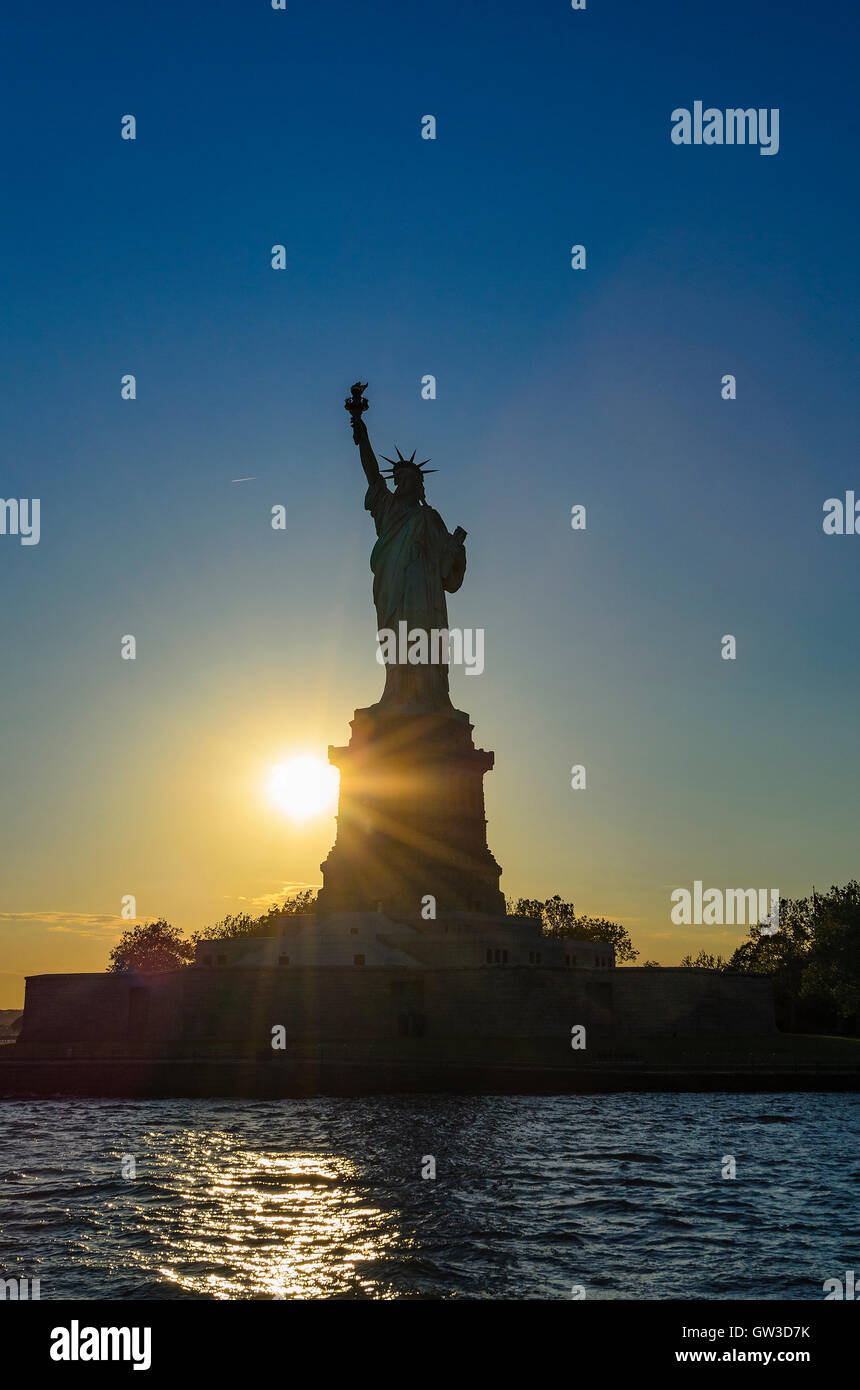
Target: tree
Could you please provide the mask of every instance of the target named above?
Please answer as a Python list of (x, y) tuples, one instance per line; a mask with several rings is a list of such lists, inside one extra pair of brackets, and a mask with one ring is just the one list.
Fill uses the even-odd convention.
[(230, 914), (213, 926), (193, 934), (193, 940), (232, 939), (247, 937), (261, 937), (279, 935), (283, 918), (313, 912), (318, 890), (310, 888), (299, 891), (280, 904), (274, 904), (262, 915), (253, 917), (246, 913)]
[(635, 960), (640, 954), (634, 947), (627, 931), (621, 924), (602, 918), (583, 915), (577, 916), (573, 903), (563, 901), (558, 894), (544, 901), (524, 899), (519, 899), (514, 908), (514, 915), (526, 916), (541, 919), (545, 936), (560, 939), (575, 939), (609, 944), (615, 947), (616, 962)]
[(860, 1014), (860, 884), (853, 880), (843, 888), (832, 887), (827, 895), (813, 894), (813, 938), (808, 963), (804, 972), (801, 992), (804, 998), (825, 998), (831, 1005), (841, 1023), (856, 1022)]
[(830, 1028), (856, 1035), (860, 1016), (860, 884), (854, 879), (843, 887), (832, 886), (827, 893), (813, 893), (810, 898), (780, 901), (778, 930), (764, 933), (759, 926), (751, 928), (749, 938), (736, 949), (728, 966), (732, 970), (773, 974), (778, 1023), (789, 1030), (819, 1031)]
[(679, 966), (689, 968), (703, 968), (713, 970), (725, 970), (728, 966), (728, 962), (723, 956), (710, 953), (702, 949), (695, 958), (688, 954), (681, 959)]
[(780, 901), (778, 931), (763, 934), (758, 924), (751, 927), (748, 938), (734, 952), (729, 961), (729, 970), (745, 973), (764, 973), (774, 977), (774, 994), (778, 1023), (791, 1031), (796, 1031), (798, 1024), (798, 1003), (812, 938), (814, 913), (809, 899)]
[(189, 964), (194, 959), (194, 945), (184, 938), (179, 930), (163, 919), (138, 924), (124, 933), (110, 954), (109, 972), (148, 972), (173, 970)]

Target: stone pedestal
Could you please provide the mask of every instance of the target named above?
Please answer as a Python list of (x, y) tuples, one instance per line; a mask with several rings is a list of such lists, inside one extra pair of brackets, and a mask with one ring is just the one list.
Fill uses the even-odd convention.
[(475, 748), (468, 716), (456, 710), (437, 713), (388, 713), (378, 706), (355, 711), (350, 742), (345, 748), (329, 747), (329, 760), (341, 773), (336, 842), (321, 868), (324, 882), (316, 905), (319, 913), (379, 910), (392, 917), (419, 919), (423, 897), (434, 896), (438, 915), (457, 911), (504, 914), (506, 905), (498, 884), (501, 870), (487, 847), (482, 776), (493, 767), (494, 754)]

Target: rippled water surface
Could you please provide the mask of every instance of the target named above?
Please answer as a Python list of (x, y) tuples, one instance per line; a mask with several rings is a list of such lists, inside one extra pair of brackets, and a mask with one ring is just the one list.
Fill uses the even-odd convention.
[[(860, 1160), (860, 1097), (839, 1095), (626, 1095), (594, 1097), (386, 1097), (273, 1101), (8, 1101), (0, 1107), (0, 1260), (4, 1277), (40, 1277), (42, 1298), (274, 1298), (353, 1297), (570, 1298), (573, 1284), (584, 1284), (589, 1298), (822, 1298), (822, 1281), (860, 1265), (857, 1213)], [(736, 1158), (736, 1180), (721, 1178), (723, 1158)], [(436, 1178), (422, 1178), (428, 1155), (436, 1161)]]

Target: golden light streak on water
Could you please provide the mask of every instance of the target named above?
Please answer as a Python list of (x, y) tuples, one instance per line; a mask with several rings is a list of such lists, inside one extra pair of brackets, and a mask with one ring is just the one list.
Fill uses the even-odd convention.
[[(191, 1152), (185, 1155), (185, 1199), (178, 1224), (176, 1210), (160, 1233), (164, 1246), (158, 1266), (159, 1275), (192, 1295), (225, 1299), (266, 1296), (279, 1299), (327, 1297), (349, 1289), (378, 1297), (373, 1280), (363, 1277), (363, 1267), (384, 1257), (387, 1239), (385, 1227), (390, 1218), (377, 1207), (370, 1206), (356, 1185), (353, 1163), (322, 1154), (270, 1155), (232, 1149), (227, 1136), (208, 1135), (201, 1145), (189, 1134)], [(153, 1235), (159, 1234), (158, 1212), (154, 1212)], [(224, 1270), (226, 1251), (229, 1256), (229, 1272)]]

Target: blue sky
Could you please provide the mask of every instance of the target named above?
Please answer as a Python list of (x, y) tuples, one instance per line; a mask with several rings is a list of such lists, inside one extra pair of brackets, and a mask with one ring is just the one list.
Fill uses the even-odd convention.
[[(509, 894), (572, 896), (580, 909), (624, 919), (645, 955), (670, 964), (699, 944), (727, 951), (744, 932), (671, 927), (669, 892), (696, 879), (801, 893), (856, 874), (858, 658), (855, 605), (860, 538), (822, 535), (822, 503), (857, 488), (856, 12), (851, 5), (620, 3), (454, 4), (183, 4), (18, 7), (3, 25), (2, 495), (42, 499), (38, 547), (0, 535), (2, 687), (0, 853), (0, 981), (13, 1005), (27, 971), (102, 967), (119, 895), (136, 891), (141, 912), (193, 928), (292, 883), (317, 882), (334, 820), (295, 829), (253, 802), (261, 770), (284, 751), (344, 743), (353, 709), (379, 697), (363, 479), (341, 402), (355, 376), (370, 381), (368, 427), (377, 450), (433, 456), (428, 500), (469, 534), (467, 581), (449, 606), (452, 624), (486, 629), (486, 673), (454, 677), (454, 701), (474, 717), (476, 742), (497, 754), (487, 785), (489, 836)], [(780, 149), (677, 147), (668, 138), (673, 108), (779, 107)], [(588, 792), (570, 791), (571, 764), (587, 765)], [(137, 635), (138, 661), (120, 662), (119, 638)], [(571, 504), (587, 505), (588, 530), (570, 532)], [(737, 635), (738, 661), (720, 660), (722, 634)], [(737, 375), (737, 401), (720, 399), (722, 374)], [(139, 398), (123, 403), (118, 383), (134, 372)], [(570, 269), (571, 244), (587, 246), (587, 270)], [(437, 400), (420, 399), (423, 374), (437, 376)], [(288, 508), (285, 533), (268, 524), (275, 503)], [(119, 139), (124, 114), (136, 115), (137, 140)], [(437, 116), (437, 140), (419, 138), (424, 114)], [(287, 270), (270, 269), (273, 244), (286, 246)]]

